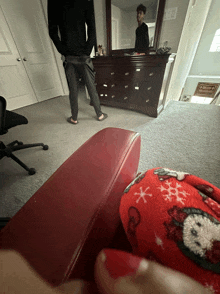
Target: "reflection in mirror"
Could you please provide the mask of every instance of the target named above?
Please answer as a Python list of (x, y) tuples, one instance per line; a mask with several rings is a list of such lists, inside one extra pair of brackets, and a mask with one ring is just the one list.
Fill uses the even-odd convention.
[(150, 0), (146, 1), (136, 0), (111, 0), (111, 10), (112, 18), (111, 16), (112, 32), (112, 50), (134, 48), (135, 46), (136, 30), (138, 26), (136, 9), (139, 4), (143, 4), (147, 8), (146, 13), (144, 18), (144, 22), (148, 25), (149, 41), (149, 46), (153, 47), (156, 23), (159, 0)]

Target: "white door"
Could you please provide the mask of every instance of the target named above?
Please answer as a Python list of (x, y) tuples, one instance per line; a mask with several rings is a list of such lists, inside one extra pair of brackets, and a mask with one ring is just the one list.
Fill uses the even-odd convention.
[(27, 75), (23, 62), (14, 42), (0, 5), (0, 96), (3, 96), (7, 101), (7, 109), (10, 110), (29, 105), (37, 102), (37, 100)]
[(7, 21), (20, 54), (32, 86), (38, 101), (41, 101), (61, 95), (63, 95), (63, 90), (55, 61), (49, 36), (45, 16), (43, 10), (42, 4), (40, 0), (0, 0), (1, 5)]

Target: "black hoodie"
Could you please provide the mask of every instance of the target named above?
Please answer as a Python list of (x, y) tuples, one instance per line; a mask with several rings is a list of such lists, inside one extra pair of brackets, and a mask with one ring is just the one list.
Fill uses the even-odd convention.
[(135, 47), (135, 51), (140, 53), (145, 52), (148, 50), (149, 50), (149, 43), (148, 26), (146, 25), (147, 24), (143, 22), (140, 27), (139, 26), (136, 30), (136, 38)]
[[(59, 53), (65, 56), (69, 55), (74, 56), (90, 55), (96, 40), (95, 25), (93, 2), (92, 0), (48, 0), (48, 19), (49, 35), (57, 49)], [(86, 29), (85, 24), (87, 24), (88, 30), (88, 38), (86, 41)], [(59, 31), (60, 33), (60, 38), (59, 35)]]

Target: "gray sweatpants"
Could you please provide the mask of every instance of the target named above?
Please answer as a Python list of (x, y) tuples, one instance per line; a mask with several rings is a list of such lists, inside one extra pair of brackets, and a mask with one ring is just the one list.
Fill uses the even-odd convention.
[(72, 117), (73, 120), (77, 120), (78, 112), (78, 98), (79, 82), (79, 78), (82, 77), (84, 81), (88, 91), (91, 101), (91, 102), (94, 107), (97, 117), (100, 117), (102, 114), (99, 97), (96, 89), (95, 82), (95, 73), (92, 61), (89, 56), (66, 56), (65, 61), (65, 71), (69, 88), (69, 95)]

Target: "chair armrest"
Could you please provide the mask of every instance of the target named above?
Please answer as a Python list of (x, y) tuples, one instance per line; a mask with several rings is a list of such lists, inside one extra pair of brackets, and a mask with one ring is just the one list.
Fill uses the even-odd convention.
[(107, 128), (100, 131), (83, 144), (80, 148), (69, 157), (17, 213), (0, 232), (0, 249), (13, 249), (19, 252), (42, 277), (52, 285), (56, 286), (72, 278), (92, 279), (93, 268), (96, 256), (102, 249), (110, 245), (120, 224), (119, 207), (121, 197), (125, 188), (136, 177), (140, 153), (140, 135), (134, 132), (117, 128)]

